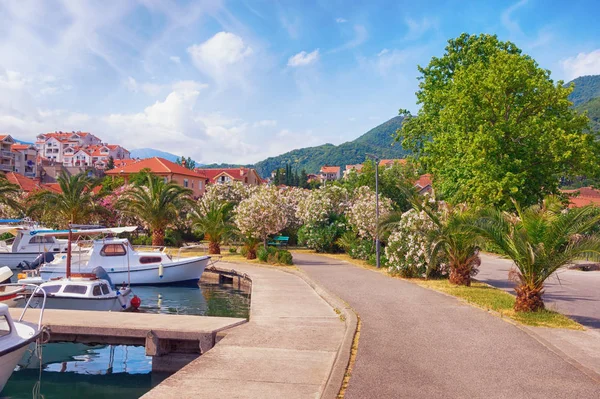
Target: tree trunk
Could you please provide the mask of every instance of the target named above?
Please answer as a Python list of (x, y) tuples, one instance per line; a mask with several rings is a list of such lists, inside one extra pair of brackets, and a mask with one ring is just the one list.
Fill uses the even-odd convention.
[(209, 242), (209, 249), (208, 253), (211, 254), (221, 254), (220, 247), (220, 243), (218, 242)]
[(471, 286), (471, 267), (468, 265), (462, 265), (450, 264), (450, 270), (449, 279), (450, 283), (457, 285), (467, 286)]
[(164, 229), (160, 228), (157, 228), (152, 231), (152, 245), (155, 246), (163, 246), (165, 242), (165, 233)]
[(537, 288), (522, 284), (515, 287), (516, 294), (517, 294), (515, 303), (514, 308), (515, 311), (527, 312), (531, 312), (541, 310), (545, 308), (542, 296), (544, 292), (543, 290), (543, 286)]
[(268, 251), (268, 237), (265, 237), (263, 240), (264, 247), (265, 251)]
[(248, 260), (252, 260), (257, 258), (256, 252), (256, 248), (252, 248), (247, 251), (246, 259), (247, 258)]

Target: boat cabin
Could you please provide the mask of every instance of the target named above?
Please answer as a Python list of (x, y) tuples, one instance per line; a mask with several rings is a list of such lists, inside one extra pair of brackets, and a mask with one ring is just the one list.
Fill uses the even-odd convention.
[(69, 279), (62, 279), (45, 283), (43, 287), (48, 297), (59, 295), (62, 297), (85, 298), (97, 298), (113, 297), (114, 295), (113, 291), (109, 286), (107, 281), (99, 279), (81, 279), (76, 277)]
[(21, 253), (25, 252), (30, 253), (55, 252), (60, 252), (66, 250), (66, 243), (59, 241), (55, 236), (47, 236), (31, 234), (32, 231), (28, 229), (18, 229), (12, 233), (15, 234), (15, 238), (11, 246), (8, 246), (4, 241), (0, 241), (0, 251), (5, 252)]
[(171, 258), (166, 254), (162, 252), (139, 252), (135, 250), (127, 239), (111, 238), (94, 241), (88, 265), (98, 265), (103, 267), (108, 271), (123, 267), (142, 265), (154, 265), (166, 262), (171, 262)]

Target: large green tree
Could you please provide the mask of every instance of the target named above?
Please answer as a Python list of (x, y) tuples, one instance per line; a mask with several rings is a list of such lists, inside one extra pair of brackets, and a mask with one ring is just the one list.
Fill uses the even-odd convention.
[(422, 75), (417, 98), (422, 107), (416, 117), (408, 117), (398, 135), (398, 139), (403, 138), (403, 147), (412, 149), (428, 171), (434, 175), (437, 194), (453, 204), (464, 202), (476, 205), (492, 205), (511, 209), (513, 199), (521, 204), (528, 205), (539, 202), (545, 195), (557, 192), (560, 177), (570, 175), (596, 172), (595, 143), (592, 136), (584, 133), (589, 121), (570, 108), (571, 104), (567, 97), (573, 88), (563, 86), (563, 81), (553, 82), (548, 71), (540, 68), (533, 59), (525, 55), (512, 43), (499, 41), (496, 36), (463, 34), (458, 39), (450, 40), (443, 58), (433, 58), (427, 67), (418, 69)]
[(123, 210), (124, 212), (142, 220), (152, 232), (152, 245), (157, 246), (164, 245), (165, 235), (165, 231), (168, 226), (174, 223), (179, 214), (179, 210), (183, 208), (185, 203), (190, 201), (192, 191), (179, 185), (174, 182), (167, 182), (161, 177), (149, 173), (145, 175), (145, 181), (136, 183), (133, 186), (117, 203), (117, 207)]
[(221, 242), (230, 237), (234, 234), (235, 227), (233, 223), (233, 210), (234, 204), (229, 202), (223, 202), (214, 200), (207, 203), (199, 201), (189, 215), (193, 223), (193, 227), (199, 231), (209, 243), (209, 254), (221, 254), (220, 247)]

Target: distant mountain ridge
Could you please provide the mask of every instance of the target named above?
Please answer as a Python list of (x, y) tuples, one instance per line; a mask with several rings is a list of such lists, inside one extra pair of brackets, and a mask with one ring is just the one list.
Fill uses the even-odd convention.
[(580, 76), (567, 84), (574, 83), (574, 91), (569, 95), (569, 99), (573, 102), (575, 111), (583, 112), (587, 111), (590, 122), (591, 130), (594, 132), (600, 132), (600, 75)]
[(293, 169), (300, 171), (304, 169), (308, 173), (317, 173), (322, 165), (340, 166), (343, 168), (347, 165), (365, 162), (366, 154), (372, 154), (384, 159), (405, 158), (409, 153), (401, 147), (400, 143), (394, 141), (396, 130), (401, 128), (403, 117), (397, 116), (370, 130), (356, 139), (339, 145), (327, 144), (294, 150), (278, 156), (268, 158), (255, 164), (258, 173), (263, 177), (270, 175), (272, 171), (290, 164)]
[(172, 162), (176, 162), (181, 157), (171, 153), (150, 148), (140, 148), (138, 149), (134, 149), (130, 151), (131, 158), (138, 158), (142, 159), (146, 158), (159, 157), (166, 159)]

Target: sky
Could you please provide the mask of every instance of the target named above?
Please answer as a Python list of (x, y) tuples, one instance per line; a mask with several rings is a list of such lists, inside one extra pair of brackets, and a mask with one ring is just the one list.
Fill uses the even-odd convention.
[(349, 141), (396, 115), (401, 107), (417, 112), (418, 65), (426, 65), (433, 56), (442, 56), (448, 40), (464, 32), (497, 34), (501, 40), (510, 40), (552, 73), (552, 79), (568, 81), (580, 75), (600, 74), (600, 3), (594, 0), (444, 1), (238, 0), (234, 1), (86, 0), (0, 0), (0, 132), (32, 142), (37, 134), (54, 131), (90, 131), (109, 143), (121, 144), (129, 149), (149, 147), (191, 157), (201, 163), (253, 163), (297, 148)]

